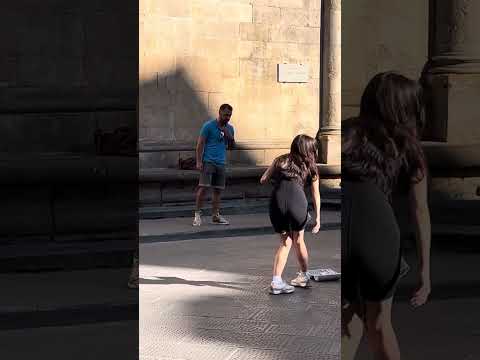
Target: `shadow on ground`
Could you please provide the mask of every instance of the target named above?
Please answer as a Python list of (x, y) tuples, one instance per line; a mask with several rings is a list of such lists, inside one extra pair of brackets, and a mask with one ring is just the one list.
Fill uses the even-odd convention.
[(240, 290), (243, 288), (232, 286), (233, 285), (245, 285), (248, 283), (230, 282), (226, 282), (204, 281), (191, 281), (177, 277), (156, 277), (153, 279), (148, 279), (140, 278), (140, 284), (170, 285), (179, 285), (202, 286), (206, 286), (233, 289)]
[[(226, 239), (210, 239), (201, 241), (199, 246), (193, 243), (162, 243), (141, 245), (141, 276), (140, 353), (143, 359), (152, 359), (161, 354), (168, 359), (228, 359), (232, 360), (249, 359), (314, 360), (323, 359), (329, 360), (338, 359), (340, 346), (340, 282), (314, 283), (311, 289), (298, 289), (292, 295), (273, 296), (268, 293), (274, 250), (278, 242), (275, 235), (264, 235)], [(339, 269), (339, 231), (329, 231), (319, 236), (307, 235), (312, 263)], [(286, 280), (294, 276), (297, 269), (293, 249), (285, 273)]]

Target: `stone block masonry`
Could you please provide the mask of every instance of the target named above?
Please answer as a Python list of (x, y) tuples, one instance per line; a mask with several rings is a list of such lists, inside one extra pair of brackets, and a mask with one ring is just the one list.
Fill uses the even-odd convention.
[[(220, 103), (227, 102), (233, 104), (234, 110), (231, 122), (235, 126), (237, 140), (260, 143), (266, 139), (288, 144), (297, 133), (304, 132), (314, 137), (319, 127), (319, 90), (318, 81), (320, 70), (320, 0), (182, 0), (175, 2), (145, 0), (140, 2), (140, 65), (140, 96), (150, 100), (140, 100), (140, 148), (144, 142), (152, 145), (194, 143), (202, 124), (208, 117), (216, 117)], [(298, 63), (309, 64), (310, 72), (307, 84), (282, 84), (277, 82), (277, 67), (279, 63)], [(264, 161), (263, 150), (251, 148), (239, 151), (233, 157), (237, 162), (254, 165)], [(157, 157), (157, 167), (167, 167), (171, 154), (167, 157)], [(176, 153), (178, 158), (181, 151), (180, 146)], [(151, 160), (148, 167), (155, 167)]]

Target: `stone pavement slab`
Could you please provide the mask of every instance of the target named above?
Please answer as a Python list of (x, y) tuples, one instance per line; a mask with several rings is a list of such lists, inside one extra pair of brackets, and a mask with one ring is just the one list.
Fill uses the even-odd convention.
[(22, 360), (43, 359), (62, 360), (66, 359), (73, 360), (107, 359), (124, 360), (138, 359), (138, 320), (130, 320), (131, 321), (110, 322), (98, 324), (85, 324), (74, 326), (61, 326), (6, 330), (0, 331), (0, 354), (3, 359)]
[[(340, 282), (314, 283), (311, 289), (297, 289), (293, 294), (276, 296), (268, 294), (274, 251), (279, 242), (276, 234), (259, 234), (250, 236), (216, 237), (180, 241), (140, 243), (140, 359), (193, 359), (197, 360), (208, 359), (275, 359), (279, 360), (314, 359), (339, 359), (340, 341)], [(340, 271), (340, 230), (326, 230), (314, 235), (310, 233), (305, 236), (309, 248), (311, 267), (331, 267)], [(284, 274), (287, 280), (295, 276), (297, 269), (293, 248)], [(252, 221), (255, 216), (239, 218), (246, 222)], [(255, 224), (264, 225), (268, 218), (264, 217)], [(339, 213), (330, 215), (332, 220), (338, 220)], [(166, 223), (173, 227), (182, 227), (187, 225)]]

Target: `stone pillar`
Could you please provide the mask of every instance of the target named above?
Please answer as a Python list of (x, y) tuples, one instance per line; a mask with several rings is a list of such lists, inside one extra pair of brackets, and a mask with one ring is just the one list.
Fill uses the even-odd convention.
[(341, 111), (341, 0), (325, 0), (322, 5), (324, 33), (323, 50), (323, 57), (321, 73), (322, 82), (320, 127), (317, 138), (321, 146), (320, 159), (321, 163), (336, 164), (340, 163), (340, 147)]
[(477, 123), (480, 118), (480, 109), (478, 102), (480, 95), (480, 1), (474, 0), (430, 0), (430, 8), (429, 59), (424, 70), (423, 78), (430, 94), (430, 101), (427, 113), (427, 126), (425, 139), (429, 140), (446, 142), (450, 144), (471, 144), (480, 142), (480, 128)]

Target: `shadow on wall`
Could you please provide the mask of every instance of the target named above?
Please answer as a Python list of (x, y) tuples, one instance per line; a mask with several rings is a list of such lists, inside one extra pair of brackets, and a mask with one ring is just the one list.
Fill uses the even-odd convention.
[[(235, 117), (236, 104), (230, 102), (228, 98), (222, 99), (218, 93), (198, 90), (187, 70), (183, 67), (178, 67), (175, 71), (159, 74), (139, 83), (139, 130), (140, 168), (178, 168), (180, 159), (184, 160), (195, 156), (195, 146), (201, 127), (206, 120), (214, 118), (218, 115), (218, 107), (223, 103), (229, 103), (233, 106), (234, 110), (231, 122), (238, 134), (236, 123), (239, 119)], [(233, 151), (232, 160), (248, 164), (255, 164), (255, 160), (244, 151)]]
[(24, 0), (6, 2), (3, 8), (0, 37), (5, 60), (2, 65), (5, 75), (0, 81), (0, 170), (5, 174), (0, 193), (6, 214), (0, 222), (0, 236), (32, 235), (51, 238), (60, 233), (92, 233), (127, 229), (136, 234), (136, 201), (139, 192), (136, 185), (124, 184), (123, 178), (135, 179), (138, 169), (136, 147), (137, 137), (138, 47), (138, 17), (134, 15), (139, 2), (131, 1), (120, 4), (116, 0), (62, 2), (57, 0), (48, 0), (36, 3)]

